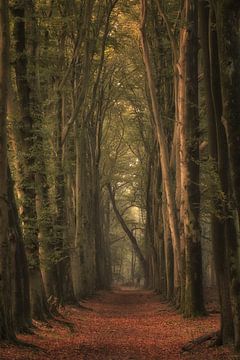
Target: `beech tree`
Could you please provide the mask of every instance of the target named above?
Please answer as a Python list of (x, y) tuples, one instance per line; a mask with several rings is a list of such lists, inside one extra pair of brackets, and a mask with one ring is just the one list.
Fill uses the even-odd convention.
[(1, 322), (0, 331), (0, 339), (14, 339), (15, 337), (12, 309), (11, 278), (11, 261), (13, 261), (10, 256), (11, 252), (11, 235), (9, 229), (9, 221), (10, 223), (8, 207), (8, 171), (7, 148), (7, 133), (6, 129), (8, 92), (9, 80), (9, 66), (10, 62), (9, 55), (9, 24), (8, 1), (1, 1), (0, 6), (0, 165), (1, 169), (0, 174), (0, 181), (1, 185), (0, 196), (0, 245), (1, 249), (0, 266), (0, 318)]
[(30, 83), (28, 75), (28, 65), (26, 39), (26, 20), (27, 3), (15, 2), (11, 9), (13, 15), (15, 20), (14, 29), (16, 56), (15, 68), (17, 89), (19, 98), (20, 117), (19, 126), (19, 136), (20, 146), (22, 150), (21, 160), (19, 162), (20, 182), (19, 186), (21, 190), (22, 218), (24, 225), (24, 237), (28, 258), (30, 279), (31, 301), (33, 316), (37, 318), (42, 319), (49, 315), (48, 311), (47, 300), (43, 283), (40, 266), (38, 233), (35, 178), (36, 176), (36, 166), (35, 129), (35, 124), (34, 117), (32, 113), (31, 100), (32, 96)]
[[(216, 22), (214, 13), (205, 2), (201, 2), (199, 6), (200, 30), (200, 37), (203, 56), (204, 75), (205, 87), (205, 93), (207, 108), (208, 134), (208, 139), (209, 155), (214, 162), (218, 172), (222, 193), (228, 192), (228, 179), (227, 175), (228, 163), (227, 147), (226, 136), (221, 118), (222, 110), (222, 105), (221, 88), (219, 67), (218, 44), (216, 29)], [(215, 265), (218, 287), (221, 310), (221, 333), (223, 344), (233, 340), (233, 324), (229, 286), (228, 287), (229, 279), (228, 264), (226, 250), (226, 237), (225, 233), (226, 219), (225, 204), (213, 182), (211, 188), (213, 193), (211, 219), (211, 234)]]

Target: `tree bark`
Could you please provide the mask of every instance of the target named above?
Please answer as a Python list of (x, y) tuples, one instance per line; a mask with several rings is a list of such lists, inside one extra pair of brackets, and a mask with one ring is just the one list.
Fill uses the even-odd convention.
[(234, 341), (236, 349), (240, 349), (240, 262), (239, 247), (240, 243), (239, 232), (240, 208), (240, 160), (239, 156), (240, 138), (240, 99), (239, 92), (240, 70), (240, 51), (239, 44), (240, 6), (239, 2), (228, 0), (215, 1), (217, 32), (218, 36), (220, 72), (221, 82), (222, 104), (223, 104), (222, 121), (225, 127), (227, 139), (230, 175), (229, 177), (230, 181), (228, 192), (229, 210), (231, 215), (227, 220), (227, 255), (229, 260), (230, 282), (230, 291), (232, 307), (234, 330)]
[(34, 136), (34, 120), (31, 113), (31, 89), (28, 78), (27, 63), (25, 26), (26, 14), (26, 3), (17, 0), (11, 8), (14, 19), (14, 32), (16, 56), (15, 69), (20, 111), (19, 130), (19, 139), (21, 143), (20, 170), (21, 175), (20, 184), (22, 195), (22, 218), (24, 230), (24, 240), (28, 258), (30, 279), (31, 299), (32, 313), (34, 318), (41, 319), (45, 319), (49, 314), (45, 291), (43, 284), (42, 276), (40, 268), (37, 215), (36, 206), (36, 185), (35, 181), (36, 177), (36, 146)]
[(0, 170), (0, 223), (0, 340), (14, 340), (15, 336), (12, 311), (12, 302), (11, 285), (10, 268), (11, 266), (10, 253), (9, 212), (8, 211), (8, 173), (7, 150), (7, 133), (6, 129), (7, 111), (8, 88), (9, 84), (9, 29), (8, 0), (1, 0), (0, 5)]
[[(228, 164), (226, 141), (223, 126), (220, 120), (222, 110), (219, 67), (215, 21), (213, 15), (211, 17), (208, 1), (203, 0), (199, 2), (199, 15), (200, 37), (202, 52), (205, 90), (205, 95), (207, 110), (208, 136), (208, 145), (210, 160), (213, 164), (214, 168), (219, 174), (222, 191), (225, 191), (224, 183), (227, 184), (226, 176)], [(221, 339), (224, 345), (233, 341), (233, 323), (229, 287), (229, 276), (228, 265), (226, 255), (226, 250), (225, 227), (223, 208), (219, 196), (216, 191), (216, 186), (212, 184), (211, 189), (213, 198), (211, 220), (211, 236), (215, 268), (221, 311)], [(224, 167), (217, 165), (223, 163)]]
[(175, 203), (174, 198), (173, 183), (172, 183), (170, 167), (169, 162), (169, 156), (166, 141), (166, 137), (163, 126), (161, 117), (160, 116), (160, 112), (152, 68), (149, 51), (149, 47), (145, 29), (146, 25), (146, 12), (147, 4), (145, 0), (141, 0), (141, 6), (142, 10), (141, 25), (140, 32), (141, 30), (141, 40), (143, 52), (143, 58), (145, 65), (147, 75), (148, 85), (150, 93), (153, 113), (154, 121), (154, 125), (156, 130), (157, 140), (159, 145), (160, 155), (160, 163), (161, 165), (163, 182), (166, 193), (166, 198), (168, 215), (171, 234), (173, 244), (175, 263), (175, 267), (174, 271), (176, 275), (175, 280), (175, 290), (177, 293), (180, 286), (179, 280), (180, 272), (180, 242), (179, 231), (177, 223), (177, 215)]
[(13, 312), (14, 322), (16, 330), (20, 332), (24, 332), (28, 331), (30, 326), (32, 326), (31, 312), (30, 295), (29, 276), (27, 259), (23, 239), (22, 230), (20, 225), (19, 218), (14, 192), (14, 186), (11, 173), (8, 167), (8, 192), (9, 214), (9, 228), (13, 245), (13, 257), (12, 261), (14, 262), (13, 270), (14, 276), (14, 287), (13, 285), (14, 292), (13, 303), (14, 301)]
[(183, 218), (185, 246), (186, 268), (185, 297), (185, 301), (184, 312), (185, 316), (196, 316), (204, 313), (204, 307), (202, 281), (202, 268), (200, 226), (199, 222), (200, 204), (199, 171), (199, 126), (198, 103), (198, 5), (196, 0), (186, 0), (183, 11), (186, 24), (186, 54), (185, 73), (186, 77), (185, 88), (185, 112), (182, 125), (182, 134), (181, 132), (183, 159), (181, 166), (182, 171), (183, 197), (184, 201)]

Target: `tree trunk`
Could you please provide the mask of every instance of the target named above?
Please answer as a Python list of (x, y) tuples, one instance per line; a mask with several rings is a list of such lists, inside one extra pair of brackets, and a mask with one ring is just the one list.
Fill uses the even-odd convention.
[(14, 293), (14, 300), (13, 313), (15, 326), (17, 331), (24, 332), (28, 331), (28, 328), (32, 325), (31, 312), (30, 296), (29, 281), (29, 276), (27, 259), (23, 240), (22, 231), (20, 225), (18, 212), (15, 199), (13, 182), (12, 180), (12, 176), (8, 168), (8, 191), (9, 213), (9, 225), (12, 241), (14, 244), (14, 253), (13, 260), (15, 260), (14, 273), (15, 280)]
[(103, 196), (103, 205), (104, 209), (103, 216), (104, 214), (103, 225), (103, 232), (105, 247), (104, 245), (105, 253), (105, 280), (107, 288), (109, 289), (111, 288), (112, 280), (112, 261), (111, 257), (110, 238), (110, 201), (109, 196), (107, 192), (104, 192), (102, 196)]
[(141, 32), (141, 40), (143, 52), (143, 58), (145, 65), (147, 76), (148, 85), (150, 93), (155, 127), (160, 153), (160, 163), (162, 171), (162, 175), (163, 183), (166, 194), (167, 209), (169, 220), (169, 224), (171, 233), (171, 237), (173, 242), (175, 265), (174, 271), (175, 275), (176, 273), (174, 286), (177, 293), (180, 286), (179, 280), (180, 272), (180, 242), (179, 231), (177, 223), (177, 215), (174, 197), (173, 185), (171, 177), (170, 167), (169, 162), (169, 156), (166, 141), (166, 137), (160, 115), (160, 111), (158, 101), (154, 79), (152, 66), (150, 58), (148, 42), (145, 29), (146, 25), (146, 10), (147, 4), (145, 0), (141, 0), (142, 7)]
[(95, 291), (95, 234), (92, 215), (93, 213), (93, 194), (91, 174), (90, 157), (89, 148), (86, 125), (85, 120), (80, 129), (76, 128), (76, 137), (75, 141), (76, 151), (76, 218), (75, 241), (75, 247), (77, 251), (75, 258), (74, 265), (75, 290), (78, 297), (84, 297), (91, 296)]
[(185, 90), (185, 113), (183, 119), (181, 138), (182, 142), (183, 160), (181, 165), (182, 173), (183, 194), (184, 204), (183, 219), (185, 246), (186, 268), (185, 297), (185, 301), (184, 312), (185, 316), (196, 316), (204, 313), (204, 307), (202, 281), (202, 266), (201, 249), (200, 226), (199, 222), (200, 202), (199, 175), (199, 127), (198, 104), (198, 5), (196, 0), (186, 0), (183, 11), (185, 15), (184, 17), (186, 24), (186, 54), (185, 73), (186, 77)]
[(64, 99), (61, 93), (57, 91), (56, 118), (56, 165), (55, 172), (56, 170), (55, 181), (56, 207), (55, 228), (55, 239), (56, 237), (55, 249), (58, 253), (57, 259), (55, 261), (55, 265), (52, 269), (53, 281), (52, 285), (55, 286), (55, 293), (62, 303), (73, 303), (76, 301), (74, 293), (73, 281), (71, 269), (70, 252), (69, 248), (70, 244), (66, 237), (67, 231), (66, 194), (64, 170), (64, 146), (62, 142), (62, 132), (64, 123), (63, 104)]
[(162, 212), (164, 231), (164, 235), (163, 233), (164, 238), (165, 258), (166, 280), (166, 296), (167, 300), (172, 301), (174, 300), (174, 259), (172, 243), (170, 233), (169, 227), (168, 218), (166, 215), (167, 211), (166, 210), (166, 202), (164, 198), (163, 197), (162, 206)]
[(236, 349), (240, 349), (240, 294), (239, 290), (240, 286), (240, 261), (239, 248), (240, 244), (239, 231), (240, 209), (240, 160), (239, 156), (240, 140), (240, 99), (239, 92), (240, 70), (240, 51), (239, 44), (240, 6), (239, 2), (222, 0), (215, 3), (216, 13), (216, 19), (219, 49), (219, 57), (221, 82), (222, 102), (223, 106), (222, 119), (226, 132), (229, 158), (230, 180), (230, 184), (228, 193), (229, 207), (231, 215), (227, 220), (227, 253), (229, 260), (230, 282), (230, 290), (232, 307), (234, 330), (234, 341)]
[(9, 80), (9, 28), (8, 5), (8, 0), (2, 0), (0, 3), (0, 170), (0, 223), (0, 339), (9, 340), (15, 339), (12, 311), (12, 296), (11, 291), (10, 264), (10, 243), (9, 224), (8, 201), (8, 173), (7, 150), (7, 134), (6, 130), (7, 108), (7, 104)]
[[(199, 2), (199, 14), (200, 36), (202, 51), (205, 89), (205, 94), (207, 109), (208, 137), (209, 151), (210, 161), (213, 161), (213, 166), (218, 170), (222, 185), (228, 182), (223, 178), (226, 178), (228, 163), (226, 141), (223, 126), (220, 120), (221, 112), (221, 95), (219, 74), (217, 40), (215, 27), (210, 17), (209, 2), (204, 0)], [(225, 224), (223, 219), (224, 215), (222, 206), (219, 195), (216, 191), (216, 184), (212, 184), (211, 189), (213, 196), (213, 204), (212, 202), (213, 211), (211, 215), (211, 235), (215, 268), (221, 311), (221, 339), (224, 345), (233, 341), (233, 323), (230, 298), (229, 285), (229, 274), (226, 256)], [(224, 169), (218, 166), (222, 161), (224, 164)], [(223, 192), (225, 187), (221, 186)]]
[(14, 17), (14, 30), (16, 57), (15, 68), (20, 111), (19, 130), (19, 137), (21, 150), (20, 157), (20, 175), (21, 173), (20, 185), (22, 196), (22, 218), (24, 230), (24, 240), (28, 258), (30, 279), (31, 299), (32, 313), (34, 318), (40, 319), (44, 319), (49, 315), (45, 292), (40, 267), (37, 218), (36, 205), (35, 177), (36, 175), (36, 155), (37, 155), (34, 132), (34, 121), (31, 112), (30, 91), (30, 87), (28, 79), (26, 47), (25, 20), (26, 20), (25, 5), (20, 1), (16, 1), (11, 9)]

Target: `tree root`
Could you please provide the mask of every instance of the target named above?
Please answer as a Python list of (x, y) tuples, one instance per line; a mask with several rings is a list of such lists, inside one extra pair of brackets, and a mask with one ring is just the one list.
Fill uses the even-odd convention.
[(47, 301), (48, 303), (50, 313), (54, 316), (60, 316), (59, 307), (60, 309), (60, 301), (56, 296), (55, 298), (52, 294)]
[(93, 310), (93, 309), (83, 305), (80, 303), (78, 303), (78, 308), (84, 310), (92, 312)]
[(181, 352), (186, 352), (190, 351), (195, 347), (205, 342), (210, 342), (209, 347), (217, 346), (221, 345), (220, 334), (220, 332), (218, 331), (216, 332), (210, 333), (194, 339), (186, 344), (181, 348)]
[(29, 335), (33, 335), (35, 334), (34, 330), (35, 328), (33, 324), (31, 326), (27, 326), (26, 324), (26, 326), (16, 327), (16, 333), (19, 334)]
[(23, 341), (16, 338), (17, 339), (4, 341), (1, 343), (1, 347), (5, 348), (3, 347), (15, 346), (19, 348), (24, 348), (33, 350), (35, 352), (40, 352), (47, 353), (47, 351), (43, 348), (39, 346), (35, 345), (34, 344)]
[(53, 320), (60, 324), (69, 329), (71, 333), (74, 333), (76, 329), (75, 326), (75, 324), (71, 322), (63, 320), (57, 319), (55, 319)]

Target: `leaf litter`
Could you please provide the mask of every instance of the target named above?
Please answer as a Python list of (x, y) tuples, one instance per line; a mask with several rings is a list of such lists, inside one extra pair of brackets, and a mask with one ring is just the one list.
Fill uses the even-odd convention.
[(34, 322), (35, 328), (34, 335), (19, 335), (18, 339), (23, 342), (33, 344), (35, 347), (17, 346), (5, 343), (0, 345), (0, 360), (45, 360), (49, 359), (60, 360), (76, 359), (91, 360), (97, 359), (108, 360), (167, 360), (184, 359), (209, 360), (240, 359), (231, 348), (223, 347), (209, 347), (208, 342), (193, 347), (191, 351), (183, 352), (182, 349), (185, 344), (208, 333), (215, 332), (220, 328), (219, 314), (193, 319), (185, 319), (166, 303), (161, 303), (159, 296), (149, 291), (129, 289), (116, 289), (111, 292), (100, 292), (96, 297), (85, 302), (83, 307), (66, 307), (61, 310), (61, 317), (51, 320), (47, 323)]

